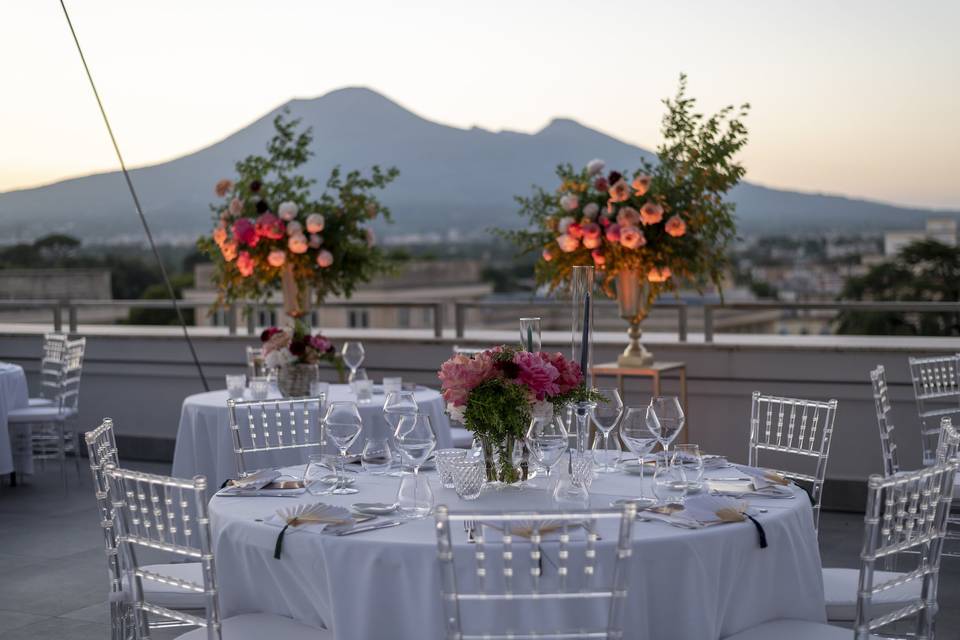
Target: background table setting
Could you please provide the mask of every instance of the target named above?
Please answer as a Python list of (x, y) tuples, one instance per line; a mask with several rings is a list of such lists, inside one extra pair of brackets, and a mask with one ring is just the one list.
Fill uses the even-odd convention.
[(15, 471), (28, 473), (32, 472), (32, 455), (28, 448), (21, 456), (14, 449), (7, 421), (7, 414), (10, 410), (28, 407), (29, 402), (26, 376), (21, 366), (12, 363), (0, 362), (0, 474), (8, 474)]

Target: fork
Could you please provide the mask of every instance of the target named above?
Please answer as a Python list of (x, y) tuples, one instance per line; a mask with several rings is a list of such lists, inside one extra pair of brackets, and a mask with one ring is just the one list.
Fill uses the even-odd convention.
[(463, 524), (464, 524), (464, 528), (467, 535), (467, 541), (470, 543), (475, 543), (475, 537), (474, 532), (476, 525), (474, 520), (465, 520)]

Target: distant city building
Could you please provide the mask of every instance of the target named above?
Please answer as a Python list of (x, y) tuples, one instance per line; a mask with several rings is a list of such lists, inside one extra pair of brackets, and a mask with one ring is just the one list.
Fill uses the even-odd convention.
[(897, 255), (904, 247), (915, 241), (930, 239), (951, 246), (958, 246), (958, 236), (957, 221), (952, 219), (927, 219), (924, 230), (899, 231), (885, 232), (884, 237), (884, 256), (891, 257)]

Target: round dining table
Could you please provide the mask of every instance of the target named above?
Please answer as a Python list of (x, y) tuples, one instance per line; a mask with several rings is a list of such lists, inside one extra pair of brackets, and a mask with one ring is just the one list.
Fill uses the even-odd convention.
[[(27, 473), (32, 472), (32, 458), (28, 446), (23, 453), (15, 452), (13, 442), (7, 420), (7, 415), (10, 410), (28, 407), (29, 402), (27, 382), (23, 367), (12, 363), (0, 362), (0, 474), (8, 474), (15, 471)], [(24, 434), (13, 434), (18, 440)]]
[[(238, 473), (232, 436), (229, 425), (228, 393), (225, 389), (188, 396), (183, 402), (172, 467), (172, 476), (182, 478), (191, 478), (197, 475), (206, 476), (209, 486), (215, 489), (228, 479), (235, 479)], [(424, 387), (417, 387), (414, 393), (419, 410), (429, 415), (437, 438), (437, 447), (453, 447), (450, 423), (445, 413), (445, 407), (442, 397), (437, 391)], [(363, 432), (351, 448), (351, 452), (360, 453), (367, 437), (385, 437), (389, 432), (382, 408), (385, 398), (381, 387), (376, 386), (371, 403), (357, 404), (363, 423)], [(310, 449), (288, 449), (257, 454), (256, 468), (278, 467), (305, 463)], [(356, 396), (347, 384), (331, 384), (327, 401), (357, 401)]]
[[(282, 523), (275, 514), (300, 504), (321, 502), (346, 507), (358, 502), (395, 502), (399, 478), (361, 474), (356, 477), (357, 494), (315, 496), (305, 493), (295, 497), (213, 497), (209, 504), (222, 613), (226, 616), (254, 612), (270, 612), (329, 629), (338, 640), (417, 638), (445, 638), (435, 521), (432, 517), (406, 521), (398, 526), (344, 536), (325, 535), (319, 525), (288, 529), (279, 560), (273, 556)], [(715, 640), (777, 617), (824, 622), (825, 610), (819, 550), (810, 501), (801, 489), (791, 486), (792, 498), (749, 498), (755, 517), (765, 532), (767, 547), (762, 548), (754, 523), (746, 521), (694, 529), (679, 528), (663, 522), (638, 520), (633, 527), (627, 598), (623, 626), (626, 639)], [(536, 487), (492, 489), (470, 502), (459, 499), (453, 490), (441, 488), (435, 473), (426, 473), (438, 501), (454, 512), (511, 512), (555, 509), (546, 489)], [(591, 508), (607, 508), (618, 498), (636, 496), (640, 482), (650, 485), (650, 479), (620, 472), (598, 475), (590, 490)], [(463, 579), (470, 579), (472, 547), (463, 528), (452, 528), (455, 557), (466, 556)], [(499, 631), (500, 609), (485, 619), (489, 632)], [(610, 531), (598, 530), (606, 544), (613, 545), (617, 537), (615, 525)], [(730, 475), (729, 469), (709, 470), (705, 477)]]

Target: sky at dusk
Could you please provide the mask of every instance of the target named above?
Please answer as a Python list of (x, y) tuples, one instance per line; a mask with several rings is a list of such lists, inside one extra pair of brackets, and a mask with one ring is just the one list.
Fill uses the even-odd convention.
[[(751, 102), (750, 143), (741, 155), (750, 181), (773, 187), (841, 194), (903, 204), (960, 209), (960, 37), (960, 2), (816, 1), (539, 2), (490, 0), (483, 2), (168, 1), (149, 3), (91, 0), (66, 2), (129, 165), (138, 166), (174, 158), (219, 140), (293, 97), (314, 97), (344, 86), (369, 86), (423, 117), (454, 126), (536, 132), (555, 117), (569, 117), (631, 143), (653, 149), (659, 141), (660, 99), (674, 92), (679, 72), (688, 73), (690, 91), (709, 112), (729, 103)], [(118, 168), (58, 2), (11, 0), (0, 5), (0, 192)]]

